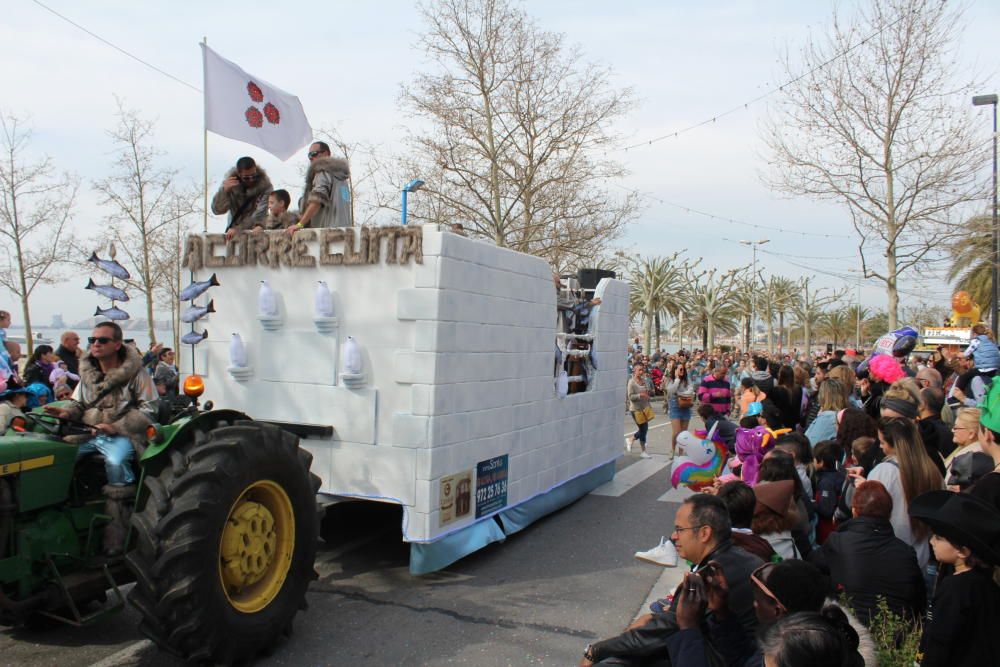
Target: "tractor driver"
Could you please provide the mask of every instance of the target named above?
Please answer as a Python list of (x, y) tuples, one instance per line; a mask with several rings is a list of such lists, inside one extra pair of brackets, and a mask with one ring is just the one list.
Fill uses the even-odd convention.
[(80, 361), (80, 381), (73, 393), (72, 403), (65, 407), (46, 406), (45, 410), (56, 417), (82, 421), (93, 428), (93, 435), (79, 446), (77, 457), (98, 451), (104, 457), (108, 483), (102, 490), (106, 497), (105, 513), (113, 518), (105, 530), (103, 545), (105, 554), (112, 555), (122, 552), (128, 525), (128, 509), (126, 502), (135, 496), (135, 480), (131, 465), (135, 457), (134, 445), (144, 447), (146, 429), (150, 425), (158, 397), (152, 379), (143, 369), (141, 355), (132, 347), (123, 344), (123, 332), (117, 323), (106, 321), (96, 325), (88, 341), (89, 351)]

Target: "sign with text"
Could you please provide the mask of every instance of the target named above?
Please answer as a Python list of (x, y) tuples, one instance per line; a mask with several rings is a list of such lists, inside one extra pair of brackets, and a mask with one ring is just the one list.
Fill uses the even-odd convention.
[(507, 503), (508, 475), (508, 454), (478, 462), (476, 469), (477, 476), (476, 485), (476, 515), (477, 519), (503, 508)]
[(439, 508), (439, 525), (444, 526), (456, 520), (460, 520), (469, 514), (471, 509), (471, 496), (472, 474), (471, 469), (460, 473), (443, 477), (440, 481)]

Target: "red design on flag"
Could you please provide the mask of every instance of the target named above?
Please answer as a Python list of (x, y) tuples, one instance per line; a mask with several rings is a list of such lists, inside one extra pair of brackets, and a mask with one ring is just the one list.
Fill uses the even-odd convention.
[(247, 90), (250, 97), (253, 101), (258, 103), (263, 101), (264, 97), (261, 88), (257, 84), (250, 80), (247, 85)]
[(259, 128), (263, 126), (263, 115), (256, 107), (252, 106), (245, 111), (246, 122), (252, 127)]
[(280, 114), (278, 108), (269, 102), (264, 107), (263, 111), (268, 122), (275, 125), (280, 123)]

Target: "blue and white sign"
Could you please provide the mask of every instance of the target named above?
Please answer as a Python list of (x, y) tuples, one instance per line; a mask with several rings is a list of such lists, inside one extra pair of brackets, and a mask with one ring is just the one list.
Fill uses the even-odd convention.
[(507, 505), (508, 475), (508, 455), (500, 456), (477, 463), (476, 503), (476, 519), (494, 512)]

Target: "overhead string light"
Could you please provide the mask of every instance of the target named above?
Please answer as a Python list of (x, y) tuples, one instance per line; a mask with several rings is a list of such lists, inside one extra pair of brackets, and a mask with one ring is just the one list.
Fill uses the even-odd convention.
[(906, 15), (902, 15), (894, 21), (816, 66), (782, 84), (772, 87), (761, 94), (749, 100), (699, 122), (654, 138), (628, 145), (622, 148), (611, 149), (612, 152), (619, 151), (627, 152), (632, 149), (651, 145), (667, 139), (674, 138), (703, 126), (713, 123), (722, 118), (741, 110), (745, 110), (754, 104), (820, 70), (852, 52), (872, 39), (877, 37), (903, 20)]
[[(782, 258), (791, 257), (789, 258), (824, 260), (840, 260), (855, 259), (857, 255), (843, 256), (812, 256), (795, 253), (781, 253), (769, 250), (765, 250), (759, 247), (758, 252)], [(718, 237), (722, 240), (730, 243), (742, 245), (740, 241), (724, 237)]]

